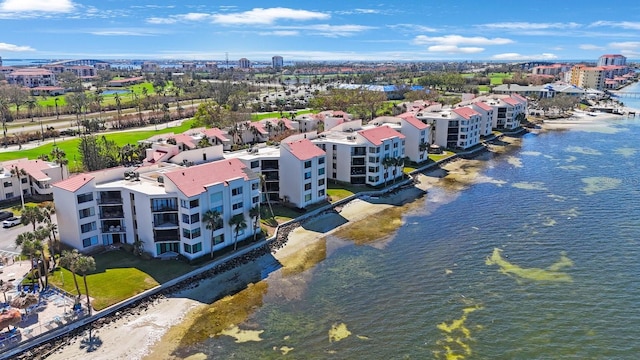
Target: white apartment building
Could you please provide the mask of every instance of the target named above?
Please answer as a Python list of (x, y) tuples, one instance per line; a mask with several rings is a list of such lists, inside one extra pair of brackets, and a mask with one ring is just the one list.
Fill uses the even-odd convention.
[(369, 122), (369, 123), (377, 126), (386, 125), (392, 128), (405, 136), (405, 156), (413, 162), (420, 163), (428, 159), (426, 150), (420, 152), (421, 144), (424, 144), (428, 147), (431, 137), (430, 126), (416, 118), (414, 114), (407, 112), (394, 117), (389, 116), (379, 117)]
[[(0, 200), (19, 198), (22, 191), (23, 196), (36, 195), (48, 195), (52, 194), (51, 184), (64, 179), (68, 178), (68, 168), (55, 163), (41, 160), (30, 160), (25, 158), (23, 159), (13, 160), (0, 163), (0, 179), (2, 182), (0, 189)], [(16, 175), (16, 170), (21, 174), (23, 169), (27, 175)], [(13, 168), (14, 174), (11, 173)]]
[(600, 56), (597, 63), (597, 66), (608, 66), (612, 65), (617, 66), (625, 66), (626, 64), (626, 57), (622, 55), (618, 54), (607, 54)]
[(494, 115), (494, 108), (481, 101), (471, 103), (470, 107), (481, 115), (480, 130), (480, 136), (488, 136), (492, 134), (492, 127)]
[(299, 208), (303, 208), (326, 199), (326, 153), (320, 148), (307, 139), (302, 139), (290, 142), (283, 142), (280, 147), (281, 151), (280, 155), (281, 169), (280, 179), (281, 179), (280, 193), (285, 202), (292, 204)]
[[(237, 240), (241, 241), (259, 231), (252, 226), (255, 220), (249, 217), (249, 210), (259, 203), (259, 177), (237, 159), (226, 159), (205, 164), (187, 167), (164, 163), (129, 169), (122, 167), (78, 175), (53, 185), (54, 202), (58, 214), (65, 214), (69, 216), (57, 216), (61, 242), (84, 251), (90, 251), (97, 246), (142, 241), (143, 250), (155, 257), (181, 254), (191, 260), (232, 245), (236, 239), (235, 229), (228, 222), (235, 214), (243, 214), (247, 228), (239, 233)], [(202, 220), (203, 214), (209, 210), (214, 210), (221, 214), (220, 225), (213, 230), (208, 230)]]
[(272, 67), (275, 69), (280, 69), (282, 68), (284, 63), (283, 61), (283, 57), (281, 56), (273, 56), (272, 59)]
[(444, 110), (429, 112), (421, 112), (415, 115), (418, 119), (431, 125), (431, 131), (433, 131), (433, 143), (442, 147), (452, 149), (468, 149), (480, 143), (481, 114), (469, 107), (460, 107), (452, 110)]
[(354, 120), (337, 125), (330, 130), (319, 134), (318, 138), (311, 141), (326, 152), (329, 165), (327, 169), (327, 178), (333, 180), (351, 184), (376, 186), (383, 185), (386, 181), (402, 176), (403, 165), (393, 166), (385, 166), (383, 160), (387, 158), (405, 158), (405, 136), (388, 126), (370, 127), (364, 130), (361, 124), (361, 120)]
[(271, 146), (267, 146), (260, 144), (249, 149), (226, 153), (223, 155), (228, 159), (238, 159), (248, 167), (255, 173), (263, 177), (263, 183), (260, 188), (261, 194), (260, 202), (263, 203), (269, 202), (278, 203), (281, 201), (281, 194), (280, 177), (281, 169), (280, 157), (281, 151), (279, 147)]
[(42, 68), (20, 68), (5, 75), (5, 78), (9, 84), (14, 84), (29, 88), (49, 86), (54, 86), (57, 84), (55, 75), (52, 71)]

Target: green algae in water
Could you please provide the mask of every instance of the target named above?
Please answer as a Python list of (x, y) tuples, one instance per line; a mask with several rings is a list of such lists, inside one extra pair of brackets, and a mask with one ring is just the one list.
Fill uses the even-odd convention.
[(507, 275), (513, 275), (518, 278), (546, 282), (572, 282), (572, 278), (569, 274), (559, 271), (564, 268), (573, 266), (573, 262), (563, 253), (558, 261), (545, 269), (539, 268), (524, 268), (506, 261), (502, 256), (502, 250), (498, 248), (494, 248), (492, 255), (486, 259), (485, 263), (488, 265), (498, 265), (501, 272)]
[(608, 177), (590, 177), (584, 178), (581, 181), (587, 185), (581, 189), (588, 195), (592, 195), (598, 192), (600, 192), (614, 189), (619, 187), (623, 183), (620, 179)]
[(197, 311), (190, 315), (195, 320), (185, 329), (181, 329), (182, 332), (179, 347), (187, 347), (201, 342), (211, 337), (219, 336), (225, 331), (245, 321), (248, 317), (257, 308), (261, 307), (263, 303), (263, 298), (268, 289), (268, 285), (266, 281), (261, 281), (254, 284), (248, 284), (247, 288), (233, 295), (227, 296)]
[(402, 216), (407, 209), (407, 206), (399, 206), (385, 209), (366, 218), (349, 225), (335, 232), (334, 235), (338, 237), (351, 240), (357, 245), (362, 245), (374, 242), (391, 234), (397, 230), (402, 224)]
[(315, 266), (326, 258), (326, 238), (317, 241), (303, 249), (281, 260), (282, 267), (282, 274), (285, 276), (290, 276), (299, 274)]
[(471, 347), (469, 343), (472, 340), (471, 331), (466, 325), (469, 314), (483, 308), (480, 306), (472, 306), (463, 309), (463, 315), (459, 318), (454, 320), (449, 324), (445, 322), (438, 324), (436, 327), (444, 333), (444, 338), (437, 341), (437, 345), (441, 346), (444, 351), (434, 351), (434, 355), (439, 359), (454, 360), (462, 360), (471, 355), (472, 353)]
[(253, 341), (262, 341), (260, 336), (265, 330), (245, 330), (241, 329), (236, 325), (235, 325), (223, 330), (215, 335), (221, 335), (228, 336), (232, 337), (236, 339), (235, 343), (243, 343)]
[(346, 338), (351, 335), (351, 333), (347, 328), (346, 324), (342, 323), (338, 323), (340, 324), (334, 324), (328, 333), (330, 342), (337, 342), (342, 340)]

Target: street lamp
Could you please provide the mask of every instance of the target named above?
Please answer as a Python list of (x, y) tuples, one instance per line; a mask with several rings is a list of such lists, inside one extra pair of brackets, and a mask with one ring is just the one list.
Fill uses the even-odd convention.
[(60, 120), (59, 119), (58, 103), (59, 99), (59, 98), (55, 97), (57, 98), (54, 98), (55, 105), (56, 111), (56, 119)]

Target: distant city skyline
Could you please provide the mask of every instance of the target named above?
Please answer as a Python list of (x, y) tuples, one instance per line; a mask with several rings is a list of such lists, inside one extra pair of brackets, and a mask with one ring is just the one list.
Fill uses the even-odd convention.
[(467, 61), (523, 61), (596, 60), (603, 54), (621, 54), (632, 60), (640, 58), (640, 6), (634, 2), (599, 3), (594, 1), (583, 1), (579, 3), (549, 1), (525, 2), (478, 2), (467, 0), (452, 2), (397, 1), (381, 2), (355, 0), (308, 3), (291, 1), (248, 0), (236, 5), (216, 4), (201, 0), (187, 0), (183, 2), (156, 0), (151, 4), (142, 2), (81, 0), (0, 0), (0, 56), (6, 59), (51, 59), (56, 58), (220, 60), (228, 57), (231, 62), (246, 58), (253, 62), (270, 62), (273, 56), (282, 56), (285, 62), (298, 61)]

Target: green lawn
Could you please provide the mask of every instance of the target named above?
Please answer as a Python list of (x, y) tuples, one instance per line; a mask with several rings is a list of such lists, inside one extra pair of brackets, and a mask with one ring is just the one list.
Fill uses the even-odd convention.
[(446, 152), (443, 154), (430, 154), (428, 155), (430, 159), (436, 162), (443, 159), (447, 158), (454, 155), (454, 154), (450, 152)]
[[(66, 106), (66, 102), (65, 95), (60, 95), (58, 96), (51, 96), (41, 97), (43, 96), (36, 97), (38, 105), (43, 108), (55, 108), (55, 99), (58, 98), (58, 107), (62, 107)], [(119, 90), (131, 90), (135, 95), (143, 95), (143, 88), (146, 88), (149, 96), (156, 93), (151, 82), (147, 82), (134, 85), (124, 88), (116, 88)], [(108, 95), (103, 95), (103, 105), (115, 105), (115, 94), (110, 94)], [(123, 101), (131, 101), (133, 97), (129, 94), (119, 94)], [(89, 96), (95, 93), (92, 91), (84, 91)], [(23, 106), (21, 108), (21, 113), (27, 107)]]
[[(94, 299), (92, 304), (96, 310), (100, 310), (129, 298), (149, 289), (153, 288), (170, 280), (194, 270), (194, 267), (180, 261), (170, 260), (165, 261), (156, 259), (150, 260), (143, 260), (125, 251), (117, 250), (94, 256), (96, 263), (96, 270), (86, 277), (90, 296)], [(77, 294), (72, 273), (65, 269), (61, 269), (54, 272), (48, 281), (72, 294)], [(82, 276), (77, 278), (80, 287), (81, 293), (85, 294)]]
[[(159, 130), (129, 131), (125, 131), (103, 135), (108, 139), (115, 141), (117, 145), (122, 146), (128, 144), (135, 144), (140, 140), (146, 139), (154, 135), (168, 133), (181, 133), (191, 128), (194, 120), (184, 120), (181, 126), (168, 128), (164, 128), (164, 125), (159, 125)], [(4, 161), (22, 158), (36, 159), (42, 154), (49, 154), (53, 148), (53, 143), (49, 143), (38, 147), (10, 152), (0, 152), (0, 161)], [(66, 152), (69, 163), (73, 168), (74, 161), (80, 161), (81, 157), (78, 149), (79, 139), (75, 137), (71, 139), (56, 142), (58, 147)]]
[(332, 203), (340, 200), (360, 192), (373, 190), (363, 186), (354, 186), (346, 184), (341, 184), (343, 183), (338, 184), (331, 182), (327, 182), (327, 195), (330, 196)]
[(503, 80), (512, 78), (513, 73), (490, 73), (489, 76), (491, 83), (491, 85), (499, 85), (503, 84)]

